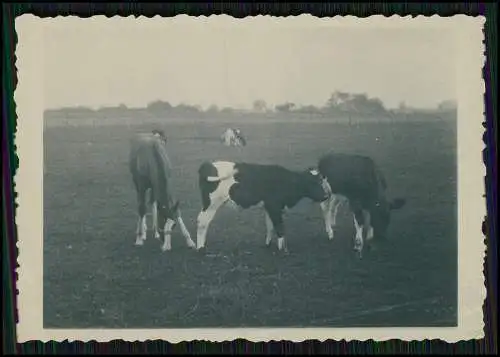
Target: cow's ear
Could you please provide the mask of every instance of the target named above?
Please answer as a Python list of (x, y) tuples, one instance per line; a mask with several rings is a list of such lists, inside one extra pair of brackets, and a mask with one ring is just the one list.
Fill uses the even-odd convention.
[(389, 207), (390, 207), (391, 210), (394, 210), (402, 208), (406, 203), (406, 199), (402, 198), (396, 198), (391, 202)]

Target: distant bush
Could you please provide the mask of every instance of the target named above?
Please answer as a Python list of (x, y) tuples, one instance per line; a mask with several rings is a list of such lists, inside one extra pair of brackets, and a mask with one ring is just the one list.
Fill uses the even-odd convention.
[(263, 99), (254, 101), (251, 110), (244, 110), (228, 107), (220, 108), (216, 105), (211, 105), (205, 110), (199, 106), (181, 103), (175, 106), (166, 101), (156, 100), (149, 103), (146, 107), (138, 108), (129, 108), (125, 105), (102, 107), (96, 110), (82, 106), (45, 110), (44, 115), (46, 119), (57, 119), (67, 122), (80, 119), (94, 118), (99, 121), (108, 119), (119, 120), (119, 118), (128, 119), (156, 118), (161, 119), (178, 118), (205, 118), (210, 119), (219, 117), (224, 118), (232, 117), (259, 118), (320, 118), (331, 121), (347, 121), (351, 122), (389, 120), (450, 120), (457, 117), (457, 104), (453, 101), (444, 101), (435, 108), (429, 109), (420, 109), (410, 108), (402, 103), (398, 109), (387, 109), (381, 99), (369, 97), (368, 95), (336, 91), (331, 94), (325, 105), (319, 107), (312, 105), (299, 106), (292, 102), (286, 102), (275, 106), (272, 110)]

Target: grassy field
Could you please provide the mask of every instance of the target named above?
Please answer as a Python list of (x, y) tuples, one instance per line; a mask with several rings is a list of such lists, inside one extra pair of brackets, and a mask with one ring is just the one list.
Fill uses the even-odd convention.
[(136, 131), (152, 129), (156, 125), (52, 128), (45, 131), (44, 216), (44, 322), (45, 328), (141, 328), (271, 326), (277, 327), (432, 326), (455, 326), (457, 319), (456, 136), (454, 123), (366, 124), (357, 128), (331, 123), (238, 123), (250, 143), (246, 148), (226, 148), (216, 141), (227, 123), (198, 124), (177, 122), (161, 124), (169, 138), (169, 153), (175, 169), (174, 184), (186, 224), (195, 240), (196, 218), (201, 206), (196, 173), (203, 160), (221, 159), (280, 164), (292, 169), (301, 169), (314, 164), (320, 155), (329, 150), (363, 153), (372, 156), (386, 173), (390, 196), (406, 196), (408, 204), (393, 216), (389, 240), (375, 251), (365, 252), (362, 260), (357, 259), (352, 248), (354, 229), (351, 215), (344, 209), (339, 213), (336, 237), (332, 242), (327, 239), (319, 206), (304, 200), (285, 216), (289, 256), (278, 255), (276, 243), (266, 249), (264, 212), (256, 207), (243, 212), (226, 207), (220, 209), (209, 229), (206, 255), (188, 249), (179, 231), (174, 232), (171, 252), (161, 253), (159, 241), (149, 238), (143, 247), (134, 247), (136, 222), (136, 198), (127, 165), (129, 137)]

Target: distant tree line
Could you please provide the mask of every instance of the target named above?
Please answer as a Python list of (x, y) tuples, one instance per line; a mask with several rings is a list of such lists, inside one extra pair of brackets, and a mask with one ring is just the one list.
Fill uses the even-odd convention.
[(260, 99), (254, 101), (251, 109), (245, 110), (227, 107), (220, 108), (214, 104), (205, 109), (195, 105), (185, 104), (173, 105), (167, 101), (159, 100), (153, 101), (143, 108), (130, 108), (122, 104), (114, 107), (102, 107), (95, 110), (91, 108), (81, 106), (46, 110), (46, 117), (51, 118), (75, 119), (92, 117), (98, 119), (127, 117), (190, 118), (198, 117), (211, 118), (234, 116), (243, 114), (248, 115), (267, 116), (274, 117), (295, 115), (308, 117), (341, 118), (351, 120), (351, 116), (359, 120), (374, 118), (385, 118), (424, 114), (456, 114), (457, 103), (453, 101), (444, 101), (435, 108), (425, 109), (411, 108), (402, 103), (395, 109), (387, 109), (379, 98), (372, 98), (365, 94), (350, 93), (339, 91), (334, 91), (323, 106), (305, 105), (301, 106), (289, 101), (270, 107), (264, 100)]

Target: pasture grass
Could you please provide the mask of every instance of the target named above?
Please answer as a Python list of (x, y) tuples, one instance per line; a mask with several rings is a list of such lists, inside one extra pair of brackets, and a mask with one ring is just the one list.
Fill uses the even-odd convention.
[[(217, 141), (227, 123), (170, 123), (160, 125), (50, 128), (44, 134), (45, 165), (44, 182), (44, 328), (153, 328), (198, 327), (254, 327), (457, 326), (456, 131), (453, 123), (417, 123), (367, 124), (357, 127), (328, 123), (236, 123), (247, 137), (248, 146), (244, 148), (226, 148)], [(127, 164), (129, 137), (136, 132), (160, 126), (167, 132), (170, 158), (175, 168), (173, 182), (185, 222), (195, 241), (196, 237), (196, 218), (201, 206), (197, 182), (197, 169), (204, 160), (221, 159), (280, 164), (292, 169), (302, 169), (315, 164), (320, 155), (330, 150), (368, 154), (376, 160), (386, 175), (390, 197), (405, 196), (408, 204), (393, 216), (389, 239), (357, 259), (353, 251), (354, 228), (351, 215), (341, 207), (334, 241), (327, 240), (319, 206), (304, 200), (285, 216), (286, 238), (290, 254), (278, 254), (275, 238), (270, 248), (265, 246), (264, 212), (257, 207), (242, 212), (226, 206), (219, 210), (208, 231), (205, 255), (188, 249), (178, 229), (172, 237), (172, 251), (162, 253), (159, 241), (149, 236), (143, 247), (134, 246), (136, 223), (136, 198)]]

